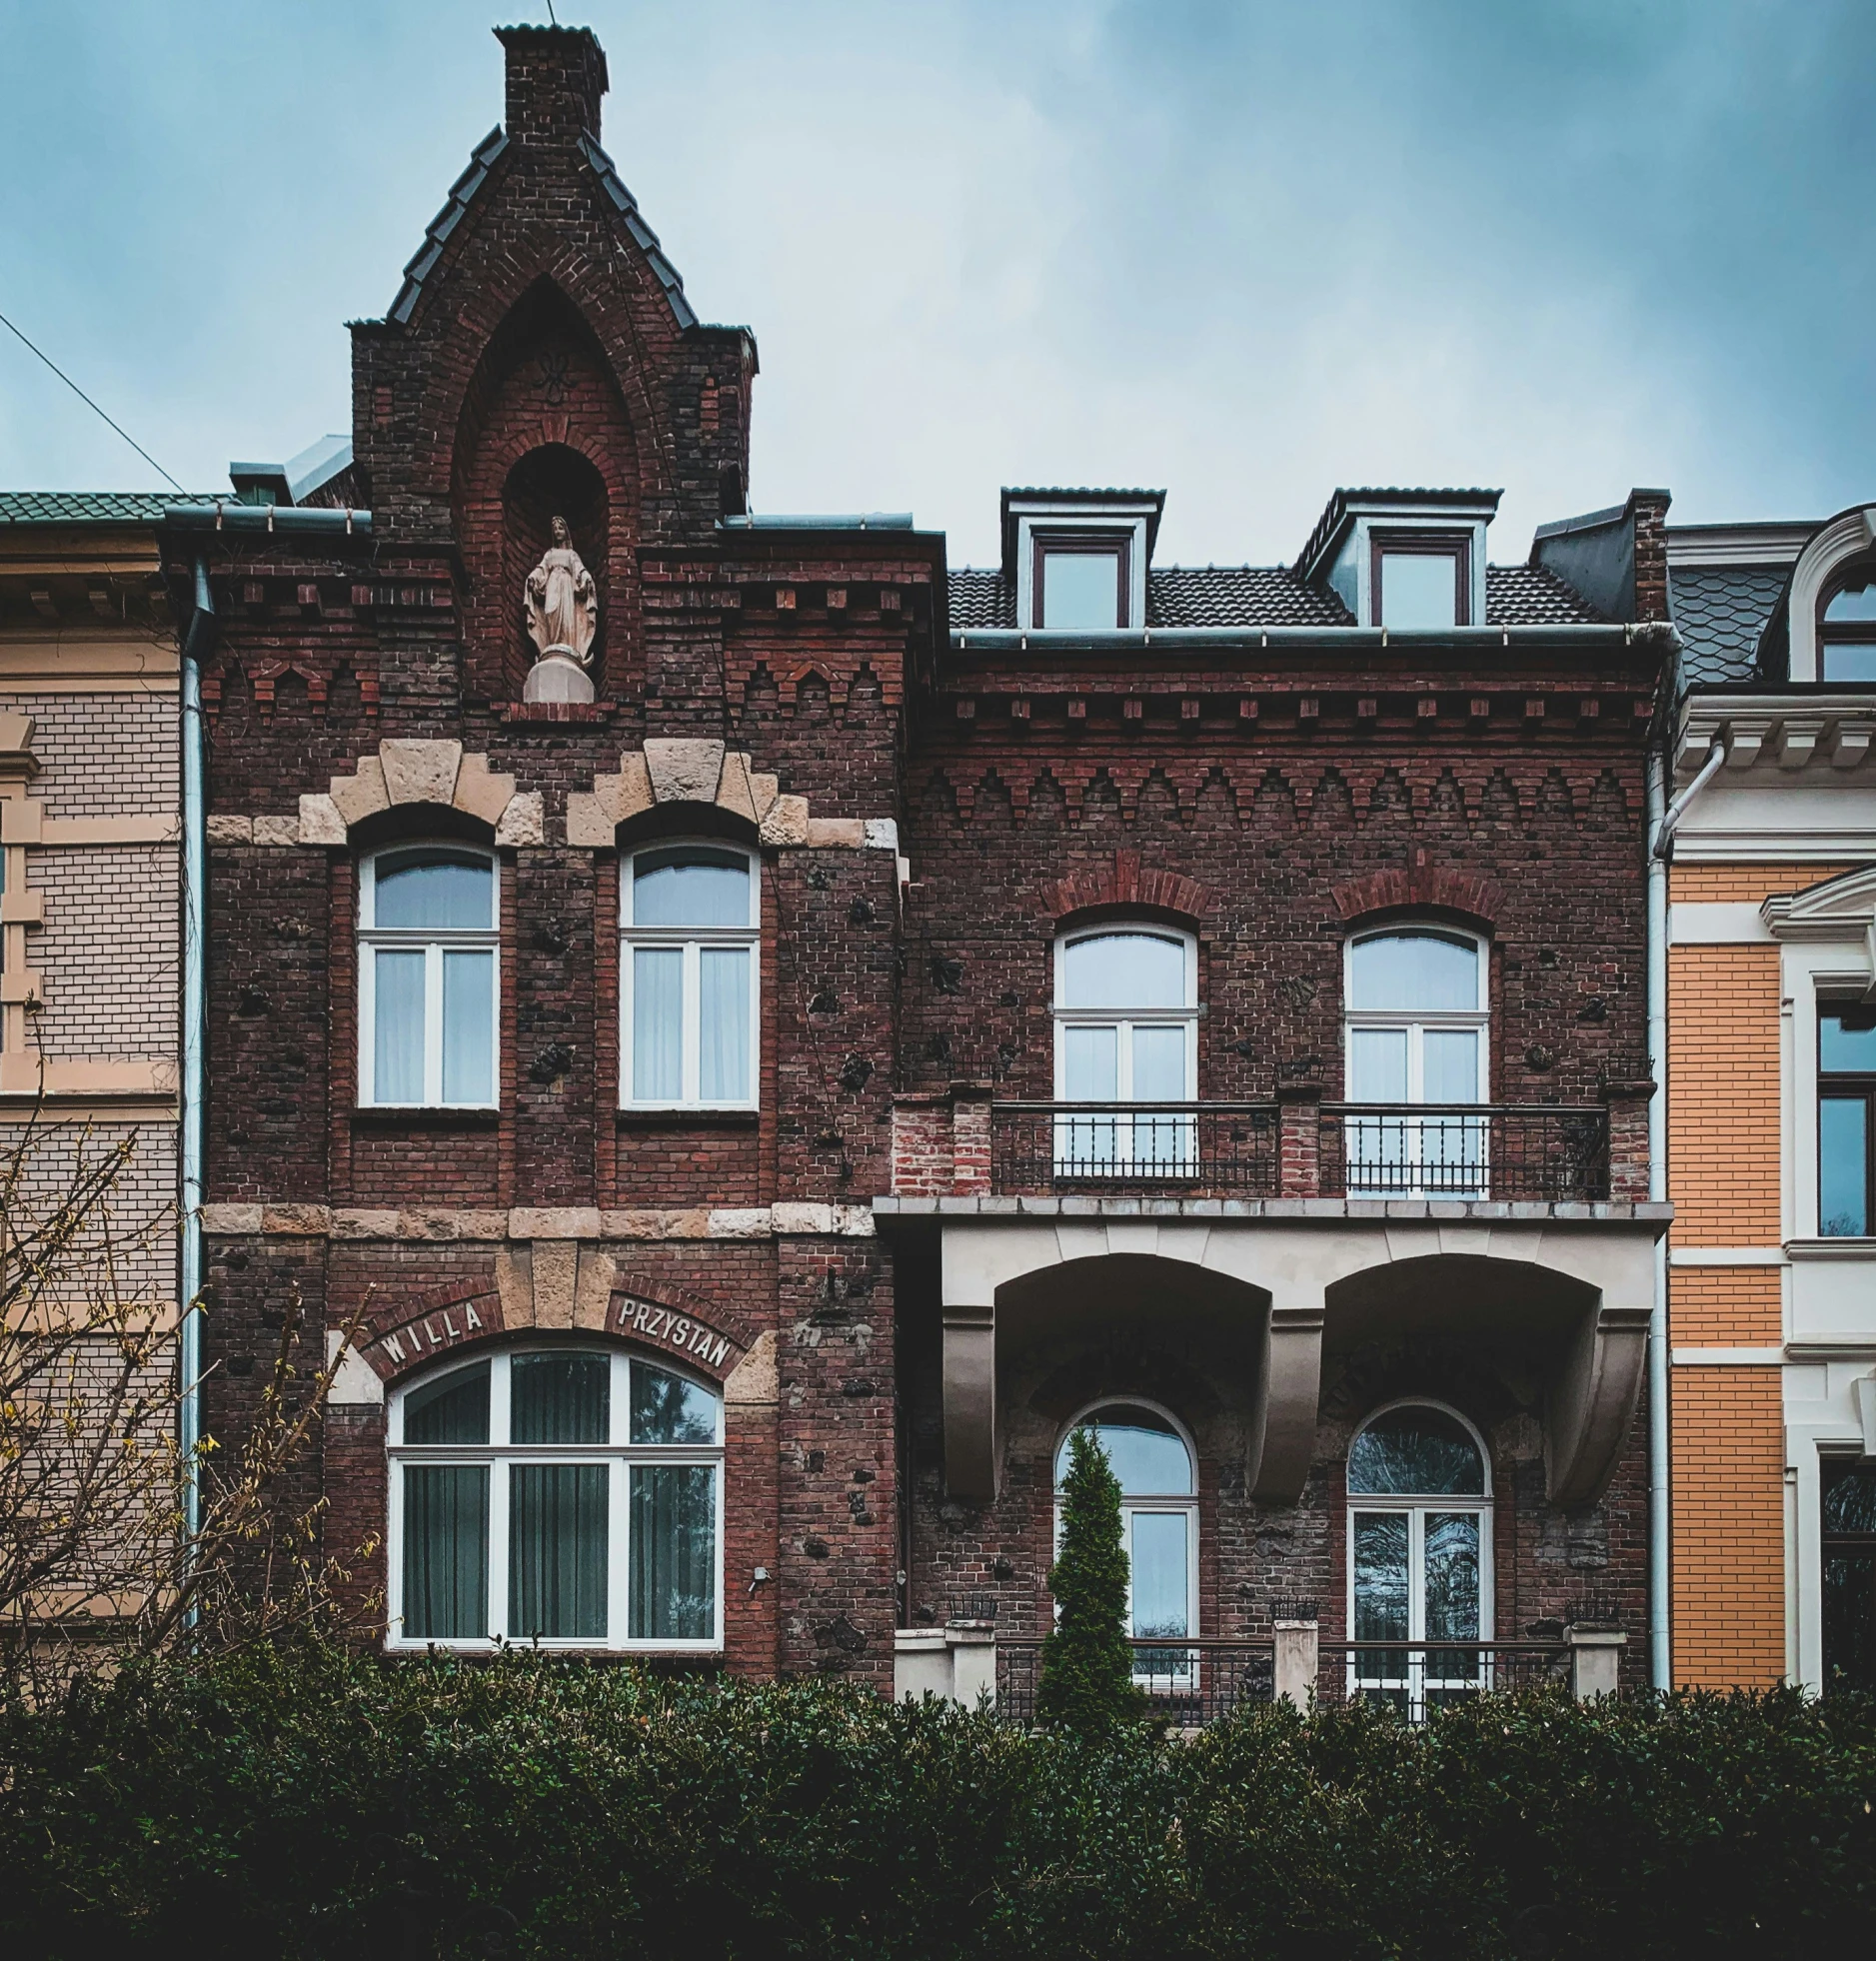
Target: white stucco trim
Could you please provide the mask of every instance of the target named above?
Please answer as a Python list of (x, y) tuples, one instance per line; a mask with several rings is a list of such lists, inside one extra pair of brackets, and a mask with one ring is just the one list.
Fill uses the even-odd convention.
[(1750, 902), (1673, 903), (1669, 909), (1669, 945), (1772, 944), (1773, 937), (1762, 919), (1759, 906)]

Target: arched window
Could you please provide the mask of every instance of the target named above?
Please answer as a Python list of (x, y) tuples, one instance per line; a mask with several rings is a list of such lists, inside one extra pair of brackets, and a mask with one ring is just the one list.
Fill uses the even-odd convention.
[[(1193, 1456), (1189, 1441), (1166, 1413), (1140, 1402), (1108, 1402), (1082, 1413), (1065, 1431), (1056, 1452), (1055, 1477), (1057, 1491), (1068, 1466), (1069, 1437), (1077, 1429), (1087, 1429), (1103, 1447), (1121, 1489), (1123, 1540), (1129, 1559), (1129, 1632), (1142, 1640), (1195, 1638), (1197, 1625), (1196, 1560), (1197, 1513)], [(1136, 1656), (1136, 1673), (1161, 1677), (1186, 1670), (1188, 1658), (1143, 1652)]]
[(1865, 684), (1876, 683), (1876, 560), (1865, 558), (1844, 569), (1833, 581), (1818, 609), (1818, 634), (1823, 680), (1827, 682)]
[(717, 1391), (662, 1365), (613, 1349), (554, 1347), (505, 1350), (443, 1369), (397, 1392), (391, 1402), (390, 1644), (482, 1645), (498, 1639), (605, 1648), (713, 1648), (721, 1644), (723, 1407)]
[(1055, 1175), (1181, 1175), (1194, 1160), (1194, 1124), (1190, 1114), (1142, 1112), (1128, 1105), (1188, 1103), (1193, 1098), (1196, 1072), (1197, 957), (1192, 937), (1167, 928), (1103, 927), (1058, 938), (1055, 953), (1055, 1089), (1057, 1102), (1098, 1105), (1090, 1114), (1057, 1114), (1054, 1141)]
[(760, 982), (759, 861), (743, 848), (716, 844), (682, 844), (643, 849), (626, 858), (622, 868), (622, 982), (621, 1101), (635, 1107), (753, 1108), (757, 1101)]
[[(1428, 1706), (1489, 1686), (1489, 1653), (1477, 1644), (1491, 1639), (1490, 1504), (1487, 1454), (1475, 1431), (1454, 1412), (1429, 1403), (1402, 1403), (1371, 1416), (1350, 1447), (1347, 1461), (1349, 1640), (1389, 1645), (1351, 1648), (1348, 1663), (1349, 1695), (1390, 1703), (1417, 1721)], [(1470, 1645), (1439, 1647), (1440, 1640)]]
[[(1487, 1099), (1489, 1083), (1487, 965), (1482, 941), (1466, 933), (1442, 928), (1386, 931), (1351, 940), (1345, 957), (1346, 1099), (1357, 1107), (1344, 1117), (1345, 1180), (1349, 1195), (1478, 1195), (1486, 1186), (1486, 1125), (1457, 1111)], [(1426, 1116), (1406, 1118), (1380, 1114), (1381, 1109), (1418, 1104), (1433, 1106)]]
[(359, 905), (359, 1101), (367, 1106), (494, 1107), (498, 1100), (499, 952), (498, 871), (493, 854), (461, 845), (418, 845), (381, 850), (361, 862)]

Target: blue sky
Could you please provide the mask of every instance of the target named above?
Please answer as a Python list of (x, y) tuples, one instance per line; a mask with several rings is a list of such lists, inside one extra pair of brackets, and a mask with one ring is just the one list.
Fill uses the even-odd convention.
[[(1337, 482), (1504, 485), (1492, 556), (1521, 558), (1534, 523), (1618, 501), (1634, 483), (1671, 487), (1677, 520), (1823, 515), (1876, 491), (1876, 3), (1858, 0), (1294, 0), (1286, 4), (699, 0), (656, 6), (567, 0), (560, 18), (593, 25), (610, 54), (605, 141), (708, 320), (748, 323), (760, 339), (752, 494), (759, 510), (906, 509), (950, 532), (953, 563), (991, 558), (1000, 483), (1117, 483), (1168, 487), (1161, 561), (1289, 559)], [(430, 215), (503, 104), (495, 20), (546, 15), (442, 0), (0, 0), (0, 305), (191, 489), (221, 486), (230, 457), (284, 457), (349, 417), (347, 319), (383, 314)], [(156, 487), (154, 474), (5, 335), (0, 335), (0, 487)]]

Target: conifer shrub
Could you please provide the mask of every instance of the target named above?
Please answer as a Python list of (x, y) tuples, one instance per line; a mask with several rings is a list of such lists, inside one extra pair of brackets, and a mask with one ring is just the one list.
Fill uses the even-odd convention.
[(1132, 1655), (1127, 1639), (1128, 1558), (1123, 1545), (1120, 1488), (1104, 1449), (1092, 1431), (1080, 1426), (1069, 1435), (1069, 1465), (1062, 1482), (1060, 1543), (1046, 1582), (1055, 1606), (1055, 1622), (1042, 1643), (1035, 1707), (1038, 1722), (1090, 1735), (1140, 1716), (1144, 1700), (1132, 1677)]
[(656, 1678), (641, 1669), (514, 1654), (481, 1665), (436, 1658), (397, 1663), (313, 1647), (250, 1651), (197, 1668), (139, 1664), (44, 1707), (0, 1706), (0, 1954), (52, 1961), (187, 1955), (194, 1961), (410, 1961), (504, 1954), (526, 1961), (1517, 1961), (1521, 1957), (1723, 1961), (1871, 1952), (1876, 1906), (1876, 1703), (1778, 1692), (1576, 1707), (1554, 1692), (1480, 1697), (1411, 1730), (1384, 1709), (1259, 1707), (1182, 1743), (1143, 1723), (1029, 1734), (982, 1711), (892, 1703), (857, 1685)]

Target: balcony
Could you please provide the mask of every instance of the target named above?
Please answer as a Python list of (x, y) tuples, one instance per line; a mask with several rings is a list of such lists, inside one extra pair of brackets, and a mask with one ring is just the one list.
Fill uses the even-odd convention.
[(1073, 1103), (992, 1098), (981, 1085), (960, 1084), (944, 1095), (902, 1097), (895, 1110), (895, 1197), (996, 1196), (1030, 1198), (1442, 1200), (1558, 1204), (1646, 1198), (1646, 1086), (1620, 1083), (1597, 1104), (1379, 1104), (1324, 1101), (1311, 1089), (1270, 1102)]

